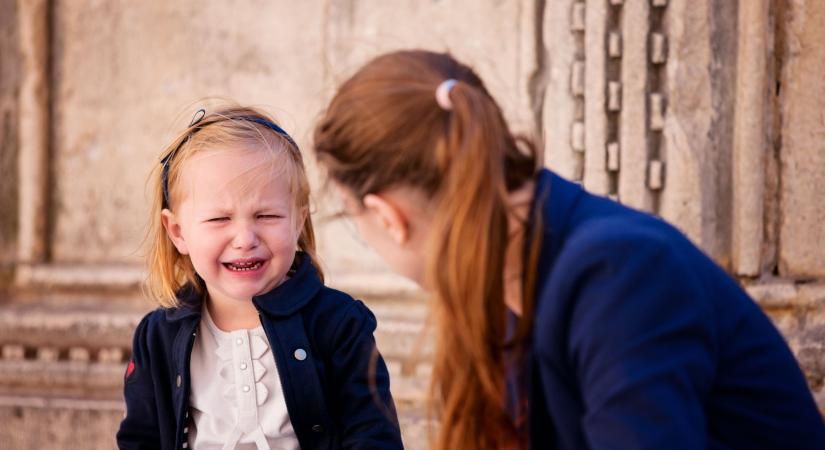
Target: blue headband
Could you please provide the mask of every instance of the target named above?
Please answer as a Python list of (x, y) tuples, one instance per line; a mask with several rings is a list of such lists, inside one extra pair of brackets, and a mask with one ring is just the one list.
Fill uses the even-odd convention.
[[(183, 144), (189, 140), (194, 133), (204, 127), (197, 127), (173, 150), (161, 159), (162, 169), (162, 177), (161, 177), (163, 196), (163, 208), (169, 208), (168, 180), (169, 168), (172, 159)], [(290, 135), (284, 131), (281, 127), (270, 121), (259, 117), (242, 116), (231, 119), (250, 121), (265, 126), (284, 138), (296, 149), (298, 149), (297, 145)], [(196, 125), (207, 115), (205, 109), (199, 109), (193, 116), (193, 118), (189, 125), (190, 128)]]

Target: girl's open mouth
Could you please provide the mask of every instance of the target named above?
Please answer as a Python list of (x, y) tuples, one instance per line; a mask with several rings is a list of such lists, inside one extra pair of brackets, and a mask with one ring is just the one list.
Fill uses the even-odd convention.
[(224, 267), (234, 272), (249, 272), (254, 271), (260, 269), (263, 265), (265, 261), (260, 259), (256, 259), (252, 260), (238, 260), (236, 261), (223, 263)]

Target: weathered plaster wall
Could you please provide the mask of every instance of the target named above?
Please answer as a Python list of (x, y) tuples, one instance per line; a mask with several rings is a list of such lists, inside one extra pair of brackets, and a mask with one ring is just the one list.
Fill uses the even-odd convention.
[[(18, 136), (18, 112), (17, 101), (20, 79), (20, 60), (17, 27), (16, 0), (0, 0), (0, 11), (4, 11), (0, 18), (0, 272), (7, 270), (16, 259), (17, 227), (17, 198), (18, 178), (17, 174)], [(0, 276), (0, 286), (3, 286), (2, 275)]]
[(56, 179), (53, 260), (60, 262), (137, 262), (141, 233), (148, 217), (144, 184), (162, 149), (187, 122), (205, 97), (219, 97), (266, 108), (305, 146), (308, 129), (323, 100), (322, 89), (320, 24), (323, 16), (320, 2), (264, 2), (233, 4), (228, 3), (99, 1), (54, 3), (53, 60), (54, 67), (53, 134)]
[(825, 75), (825, 2), (813, 0), (793, 0), (787, 2), (783, 65), (780, 82), (782, 123), (780, 161), (781, 190), (780, 195), (779, 272), (780, 276), (798, 279), (825, 278)]
[[(336, 84), (371, 57), (390, 49), (419, 46), (450, 51), (477, 68), (501, 102), (516, 130), (535, 130), (527, 84), (536, 68), (534, 37), (535, 2), (418, 2), (396, 3), (359, 1), (331, 2), (212, 4), (205, 8), (201, 2), (55, 2), (53, 14), (53, 143), (55, 183), (52, 259), (57, 263), (94, 262), (138, 262), (141, 233), (146, 220), (145, 180), (163, 146), (184, 123), (203, 97), (219, 97), (262, 106), (273, 112), (304, 147), (308, 147), (314, 119), (332, 93)], [(332, 272), (383, 267), (371, 253), (364, 250), (342, 223), (319, 226), (321, 252)], [(320, 201), (317, 222), (333, 206)]]
[[(87, 430), (112, 429), (118, 410), (108, 400), (119, 384), (133, 322), (149, 304), (136, 302), (142, 232), (146, 219), (145, 180), (162, 149), (198, 107), (227, 98), (269, 109), (304, 148), (309, 147), (314, 120), (338, 83), (374, 55), (397, 48), (418, 47), (449, 51), (478, 70), (517, 132), (535, 132), (544, 138), (547, 165), (591, 190), (671, 220), (743, 284), (779, 327), (801, 364), (820, 406), (825, 408), (825, 168), (825, 3), (818, 0), (439, 0), (382, 2), (375, 0), (244, 2), (89, 0), (0, 0), (0, 226), (0, 262), (16, 261), (20, 291), (0, 312), (0, 415), (0, 436), (24, 447), (40, 442), (23, 430), (36, 429), (39, 421), (54, 420), (53, 441), (70, 445), (88, 438)], [(392, 370), (408, 443), (423, 448), (420, 410), (427, 372), (426, 351), (417, 355), (426, 305), (408, 298), (416, 292), (392, 276), (345, 223), (322, 221), (337, 205), (326, 193), (317, 190), (315, 218), (324, 262), (333, 284), (367, 298), (379, 318), (377, 338)], [(105, 393), (104, 403), (53, 400), (80, 392)], [(321, 188), (319, 174), (311, 167), (314, 187)], [(45, 376), (71, 372), (49, 384)], [(98, 427), (72, 431), (91, 421)], [(123, 322), (113, 331), (108, 326), (116, 319)]]

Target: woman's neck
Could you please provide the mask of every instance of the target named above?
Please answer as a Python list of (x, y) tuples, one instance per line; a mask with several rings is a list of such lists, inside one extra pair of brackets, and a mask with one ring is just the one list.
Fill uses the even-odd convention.
[(516, 316), (521, 316), (523, 312), (523, 260), (526, 225), (534, 195), (535, 182), (530, 180), (517, 190), (512, 192), (509, 197), (508, 232), (508, 242), (505, 255), (503, 279), (504, 283), (504, 303)]

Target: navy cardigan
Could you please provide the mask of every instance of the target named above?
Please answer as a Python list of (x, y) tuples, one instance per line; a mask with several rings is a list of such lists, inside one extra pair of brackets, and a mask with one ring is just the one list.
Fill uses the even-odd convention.
[[(302, 449), (402, 449), (402, 444), (386, 366), (376, 348), (373, 336), (377, 321), (364, 304), (343, 293), (323, 286), (308, 257), (296, 256), (296, 271), (290, 279), (266, 294), (253, 298), (276, 361), (290, 419)], [(190, 356), (201, 314), (202, 299), (191, 289), (184, 289), (179, 296), (181, 308), (155, 310), (142, 319), (135, 333), (131, 360), (125, 381), (126, 415), (116, 435), (120, 449), (181, 449), (187, 441)], [(307, 357), (300, 360), (293, 356), (297, 349), (305, 349)]]
[(530, 442), (535, 449), (818, 449), (825, 449), (825, 426), (796, 360), (775, 327), (737, 283), (673, 227), (652, 216), (622, 206), (607, 199), (588, 194), (578, 186), (546, 170), (539, 173), (533, 209), (540, 208), (542, 236), (534, 327), (527, 374)]

